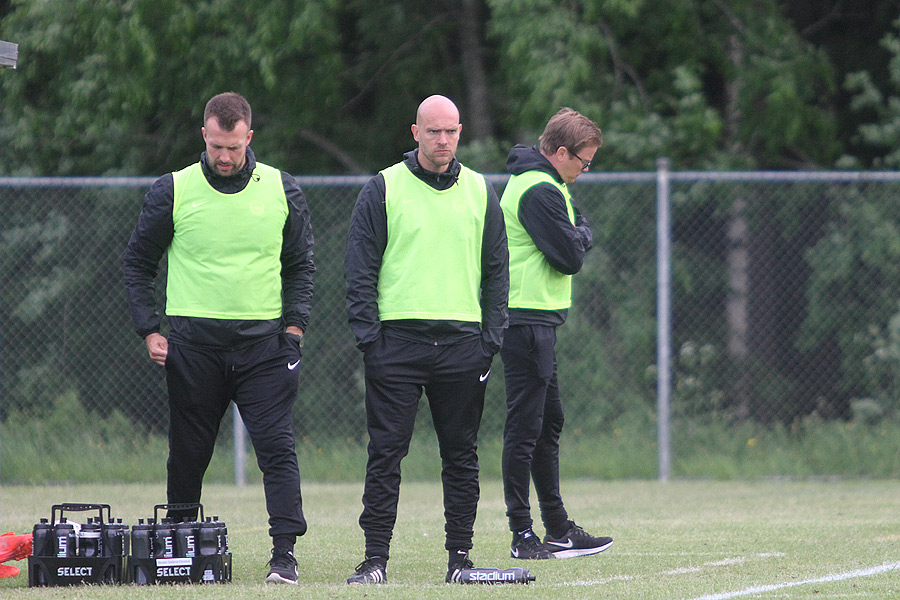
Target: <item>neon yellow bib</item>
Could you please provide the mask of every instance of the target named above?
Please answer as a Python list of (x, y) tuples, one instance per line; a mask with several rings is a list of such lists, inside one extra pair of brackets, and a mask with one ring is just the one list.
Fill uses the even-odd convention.
[(210, 186), (197, 163), (173, 174), (175, 190), (173, 212), (174, 236), (168, 252), (168, 274), (166, 311), (168, 315), (247, 320), (266, 320), (280, 317), (282, 313), (280, 263), (283, 230), (288, 214), (288, 208), (279, 170), (259, 163), (246, 189), (234, 194), (222, 194)]
[(520, 198), (530, 189), (541, 183), (548, 183), (559, 189), (563, 196), (569, 220), (575, 224), (575, 215), (570, 194), (565, 184), (561, 184), (548, 174), (540, 171), (528, 171), (510, 178), (501, 198), (509, 246), (510, 291), (509, 308), (548, 310), (561, 310), (571, 307), (572, 289), (572, 277), (553, 268), (538, 249), (518, 218)]
[(413, 175), (403, 162), (381, 171), (386, 184), (387, 242), (378, 283), (379, 316), (382, 321), (403, 319), (454, 320), (481, 323), (481, 261), (482, 241), (487, 201), (486, 183), (481, 175), (462, 166), (457, 184), (446, 190), (436, 190)]

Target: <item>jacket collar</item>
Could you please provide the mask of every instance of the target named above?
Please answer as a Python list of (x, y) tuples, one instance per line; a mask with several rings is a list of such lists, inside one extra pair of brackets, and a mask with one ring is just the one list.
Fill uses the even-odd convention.
[(440, 190), (446, 190), (453, 186), (458, 180), (461, 169), (461, 164), (454, 156), (446, 172), (438, 173), (427, 170), (420, 165), (418, 161), (418, 149), (407, 152), (404, 155), (404, 162), (413, 174), (433, 188)]
[(200, 160), (201, 168), (206, 179), (213, 188), (222, 193), (236, 193), (242, 191), (248, 183), (256, 167), (257, 162), (254, 152), (248, 147), (246, 150), (246, 158), (243, 168), (232, 176), (222, 176), (214, 172), (209, 166), (206, 152), (202, 152)]

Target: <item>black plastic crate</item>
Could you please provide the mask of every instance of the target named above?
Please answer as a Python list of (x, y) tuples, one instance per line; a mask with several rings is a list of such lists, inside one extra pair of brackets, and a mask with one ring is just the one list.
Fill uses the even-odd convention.
[(186, 558), (139, 558), (129, 557), (125, 579), (126, 583), (141, 585), (190, 583), (223, 583), (230, 582), (232, 578), (232, 557), (230, 553), (220, 555)]
[(31, 554), (28, 558), (28, 587), (57, 586), (64, 586), (80, 584), (117, 584), (123, 582), (124, 564), (124, 557), (95, 558), (77, 557), (58, 558), (54, 557), (37, 557)]
[[(123, 582), (128, 544), (127, 526), (113, 523), (110, 517), (110, 506), (106, 504), (66, 503), (52, 506), (50, 522), (44, 519), (36, 525), (33, 534), (34, 553), (28, 557), (28, 587), (55, 586), (64, 586), (80, 584), (115, 584)], [(89, 530), (87, 525), (77, 525), (80, 532), (76, 534), (75, 524), (63, 534), (56, 526), (68, 523), (65, 513), (92, 511), (97, 511), (97, 519)], [(104, 520), (104, 510), (109, 524)]]
[[(142, 519), (132, 529), (132, 552), (128, 557), (124, 579), (128, 583), (139, 585), (187, 583), (221, 583), (230, 582), (232, 577), (232, 557), (227, 547), (227, 529), (224, 523), (217, 520), (205, 520), (203, 507), (200, 503), (160, 504), (154, 507), (154, 517), (144, 524)], [(172, 523), (160, 518), (160, 510), (195, 510), (199, 512), (199, 521)]]

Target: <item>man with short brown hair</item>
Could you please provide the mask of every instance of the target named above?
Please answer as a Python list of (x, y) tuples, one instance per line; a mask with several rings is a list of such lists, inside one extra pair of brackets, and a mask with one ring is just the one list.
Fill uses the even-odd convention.
[[(263, 478), (273, 548), (266, 582), (297, 584), (297, 563), (292, 553), (296, 538), (306, 532), (294, 438), (292, 411), (298, 393), (302, 338), (308, 324), (313, 283), (313, 236), (305, 197), (292, 175), (258, 162), (249, 145), (252, 137), (250, 104), (240, 95), (230, 92), (215, 96), (207, 102), (201, 133), (207, 147), (197, 163), (159, 178), (149, 190), (125, 253), (124, 272), (129, 305), (136, 332), (144, 339), (151, 360), (165, 367), (169, 401), (169, 456), (167, 464), (167, 495), (169, 504), (199, 503), (203, 477), (211, 458), (221, 421), (232, 400), (247, 427)], [(170, 331), (167, 338), (160, 334), (161, 319), (157, 310), (154, 281), (163, 255), (167, 253), (166, 315)], [(177, 521), (196, 519), (197, 509), (168, 512)]]
[[(506, 382), (507, 410), (502, 459), (502, 472), (509, 525), (512, 532), (511, 557), (521, 559), (565, 558), (602, 552), (613, 543), (610, 537), (593, 537), (568, 518), (559, 489), (559, 441), (564, 419), (557, 378), (556, 328), (564, 323), (572, 300), (571, 276), (579, 271), (593, 242), (590, 227), (575, 205), (568, 187), (590, 166), (602, 141), (600, 129), (592, 120), (569, 108), (563, 108), (549, 120), (540, 139), (540, 148), (518, 145), (511, 149), (506, 166), (511, 175), (501, 199), (507, 233), (510, 258), (509, 324), (501, 351)], [(530, 481), (533, 480), (546, 533), (543, 544), (533, 531), (529, 500)]]

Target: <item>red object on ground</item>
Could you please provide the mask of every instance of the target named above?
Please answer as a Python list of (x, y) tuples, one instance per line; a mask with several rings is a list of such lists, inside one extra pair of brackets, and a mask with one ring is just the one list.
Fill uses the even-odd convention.
[[(0, 536), (0, 563), (3, 563), (12, 560), (20, 560), (32, 554), (32, 534), (21, 534), (17, 535), (13, 532), (9, 532)], [(18, 567), (0, 564), (0, 577), (3, 578), (18, 575), (20, 571)]]

